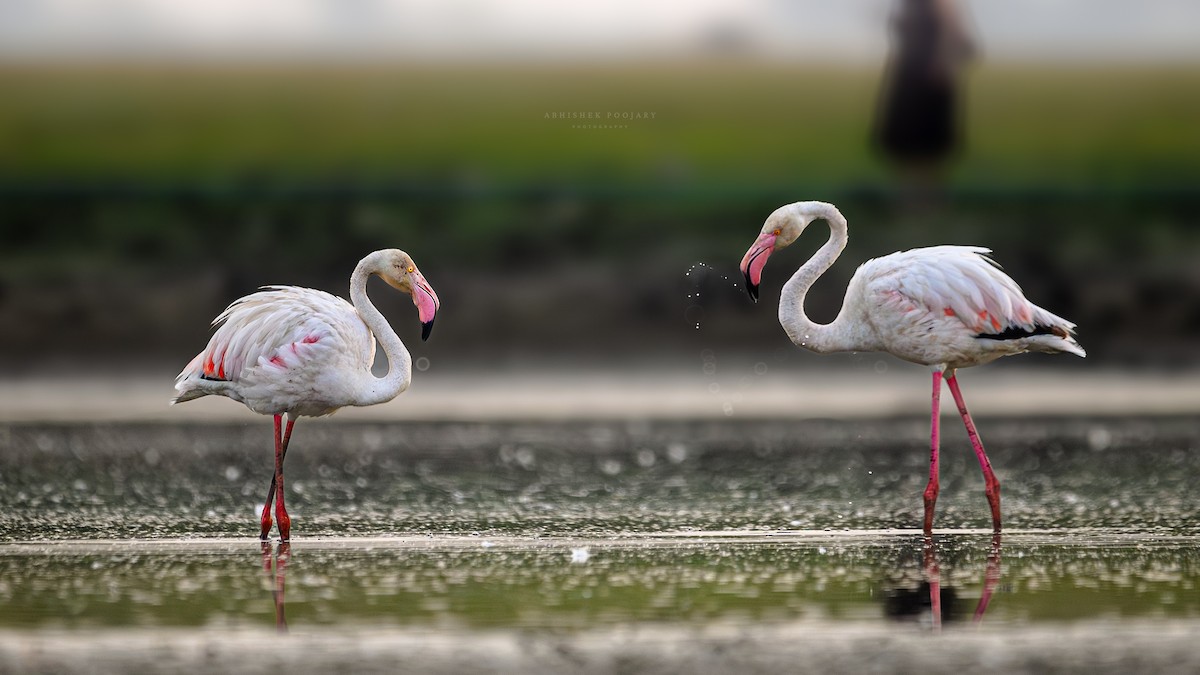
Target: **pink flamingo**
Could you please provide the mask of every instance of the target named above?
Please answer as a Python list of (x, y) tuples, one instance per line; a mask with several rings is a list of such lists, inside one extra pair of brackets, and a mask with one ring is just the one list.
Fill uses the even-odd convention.
[(830, 325), (816, 324), (806, 316), (803, 307), (806, 294), (817, 278), (830, 268), (847, 244), (847, 222), (834, 205), (810, 200), (783, 206), (772, 213), (740, 264), (751, 298), (756, 302), (763, 269), (770, 254), (793, 243), (813, 220), (824, 219), (831, 229), (830, 239), (783, 285), (778, 318), (793, 343), (817, 353), (848, 351), (885, 351), (901, 359), (933, 368), (930, 477), (924, 495), (924, 532), (931, 533), (938, 490), (940, 385), (944, 377), (954, 398), (983, 473), (995, 532), (1001, 531), (1000, 486), (963, 399), (956, 376), (956, 369), (987, 363), (1000, 357), (1032, 351), (1053, 353), (1066, 352), (1086, 357), (1085, 350), (1073, 339), (1074, 324), (1027, 301), (1018, 285), (988, 256), (990, 249), (966, 246), (936, 246), (895, 253), (865, 262), (851, 278), (840, 312)]
[[(376, 274), (395, 289), (411, 294), (423, 327), (422, 339), (428, 339), (440, 301), (407, 253), (393, 249), (372, 252), (359, 262), (350, 278), (350, 302), (322, 291), (290, 286), (271, 286), (235, 301), (214, 320), (215, 331), (207, 346), (186, 366), (176, 379), (174, 404), (210, 395), (221, 395), (242, 403), (256, 413), (274, 416), (275, 468), (261, 518), (261, 539), (266, 540), (272, 526), (271, 505), (277, 494), (275, 513), (281, 541), (289, 541), (290, 521), (284, 503), (283, 463), (296, 417), (329, 415), (345, 406), (367, 406), (390, 401), (408, 388), (411, 381), (411, 357), (409, 351), (365, 293), (368, 278)], [(389, 372), (380, 379), (371, 374), (377, 338), (388, 360)], [(283, 418), (287, 418), (286, 429), (281, 431)]]

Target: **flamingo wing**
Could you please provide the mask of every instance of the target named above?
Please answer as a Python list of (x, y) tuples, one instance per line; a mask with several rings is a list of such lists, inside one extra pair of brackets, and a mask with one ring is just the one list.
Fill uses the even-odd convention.
[(207, 346), (179, 374), (177, 382), (192, 376), (207, 380), (237, 382), (254, 369), (282, 371), (308, 365), (323, 358), (350, 358), (359, 366), (369, 369), (374, 356), (374, 339), (352, 305), (341, 298), (319, 290), (288, 286), (271, 286), (233, 302), (214, 321), (215, 330)]
[(991, 249), (971, 246), (935, 246), (896, 253), (866, 262), (861, 269), (870, 293), (882, 299), (880, 305), (900, 304), (906, 312), (920, 307), (933, 314), (957, 318), (974, 337), (1004, 340), (1051, 334), (1068, 340), (1076, 327), (1073, 323), (1031, 303), (1024, 295), (1017, 283), (989, 256)]

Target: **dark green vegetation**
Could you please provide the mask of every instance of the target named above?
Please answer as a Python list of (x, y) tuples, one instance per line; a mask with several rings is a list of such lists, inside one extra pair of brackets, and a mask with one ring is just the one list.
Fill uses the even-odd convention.
[[(846, 278), (866, 258), (920, 245), (955, 243), (989, 245), (1034, 300), (1079, 322), (1081, 339), (1095, 358), (1175, 364), (1195, 357), (1190, 346), (1200, 334), (1200, 286), (1191, 270), (1199, 253), (1200, 73), (1190, 68), (980, 69), (968, 82), (967, 145), (940, 198), (907, 199), (868, 146), (877, 73), (867, 70), (716, 64), (520, 68), (476, 67), (162, 69), (107, 66), (5, 67), (0, 80), (0, 349), (14, 368), (53, 355), (180, 357), (198, 348), (209, 319), (227, 302), (265, 283), (296, 283), (341, 292), (353, 264), (368, 250), (395, 245), (412, 252), (446, 302), (430, 357), (490, 361), (512, 352), (605, 356), (673, 352), (696, 341), (685, 295), (703, 287), (703, 345), (763, 349), (784, 345), (768, 310), (755, 314), (725, 281), (765, 216), (780, 203), (817, 197), (838, 203), (851, 221), (851, 249), (809, 299), (814, 317), (832, 318)], [(769, 267), (763, 300), (767, 306), (802, 253), (797, 250)], [(561, 112), (595, 112), (620, 129), (572, 128), (592, 121), (546, 119)], [(403, 332), (403, 298), (384, 308)], [(653, 119), (607, 120), (609, 112), (654, 113)], [(694, 278), (682, 276), (698, 260), (716, 269)], [(814, 231), (798, 248), (812, 251), (824, 236)]]

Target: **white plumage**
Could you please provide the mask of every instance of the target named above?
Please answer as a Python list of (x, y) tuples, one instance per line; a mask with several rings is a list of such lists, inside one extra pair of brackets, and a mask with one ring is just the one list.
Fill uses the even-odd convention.
[(960, 393), (955, 369), (987, 363), (999, 357), (1033, 351), (1087, 356), (1073, 336), (1075, 324), (1028, 301), (1017, 284), (989, 257), (990, 249), (971, 246), (939, 246), (914, 249), (873, 259), (861, 265), (850, 280), (840, 313), (831, 324), (816, 324), (804, 314), (804, 299), (813, 282), (829, 269), (847, 245), (847, 222), (833, 204), (813, 201), (785, 205), (771, 214), (740, 264), (751, 296), (756, 302), (762, 271), (771, 253), (792, 244), (812, 221), (823, 218), (830, 226), (830, 239), (784, 284), (779, 307), (779, 320), (794, 344), (819, 353), (843, 351), (881, 351), (934, 369), (931, 426), (931, 476), (925, 495), (925, 532), (930, 532), (938, 488), (939, 395), (943, 376), (950, 388), (984, 472), (995, 531), (1000, 529), (999, 486)]
[(290, 286), (273, 286), (237, 300), (218, 316), (210, 343), (178, 376), (176, 403), (211, 394), (223, 395), (242, 403), (258, 414), (301, 416), (325, 416), (354, 401), (356, 393), (372, 383), (360, 381), (370, 376), (375, 354), (375, 337), (353, 306), (345, 300), (322, 291)]
[[(271, 527), (271, 504), (278, 489), (276, 512), (282, 540), (288, 540), (290, 521), (284, 508), (282, 463), (296, 417), (328, 415), (345, 406), (365, 406), (389, 401), (407, 389), (411, 380), (411, 357), (409, 351), (366, 295), (367, 278), (376, 274), (393, 287), (411, 294), (427, 338), (441, 302), (406, 252), (390, 249), (371, 253), (360, 261), (350, 279), (351, 302), (322, 291), (289, 286), (271, 286), (235, 301), (214, 320), (215, 330), (207, 346), (183, 369), (176, 379), (174, 404), (209, 395), (221, 395), (242, 403), (254, 412), (275, 417), (276, 467), (262, 516), (262, 539), (266, 539)], [(378, 379), (372, 372), (377, 338), (388, 360), (388, 374)], [(281, 430), (284, 416), (287, 420), (286, 430)]]
[(1027, 301), (1018, 285), (988, 256), (990, 249), (968, 246), (937, 246), (896, 253), (868, 261), (858, 269), (848, 288), (862, 291), (846, 297), (873, 327), (878, 345), (875, 349), (915, 363), (959, 368), (982, 364), (1000, 357), (1029, 351), (1070, 352), (1085, 357), (1085, 352), (1071, 336), (1075, 324)]

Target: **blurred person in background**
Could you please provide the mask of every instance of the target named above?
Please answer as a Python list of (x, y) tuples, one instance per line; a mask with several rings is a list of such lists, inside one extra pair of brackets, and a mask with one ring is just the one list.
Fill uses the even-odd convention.
[(921, 200), (936, 190), (946, 163), (960, 147), (959, 98), (960, 80), (965, 67), (976, 55), (976, 49), (956, 0), (900, 0), (891, 18), (893, 42), (888, 64), (885, 70), (873, 136), (874, 145), (900, 172), (905, 191)]

